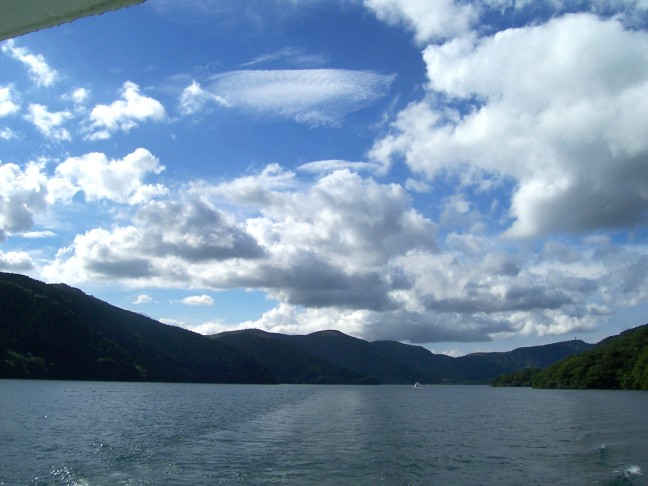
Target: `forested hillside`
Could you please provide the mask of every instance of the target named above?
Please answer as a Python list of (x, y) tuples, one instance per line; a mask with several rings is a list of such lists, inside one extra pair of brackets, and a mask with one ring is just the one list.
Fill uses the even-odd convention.
[(58, 284), (48, 285), (21, 275), (0, 273), (0, 378), (39, 378), (97, 380), (253, 383), (273, 383), (277, 380), (265, 367), (243, 353), (225, 344), (177, 327), (165, 325), (142, 315), (117, 308), (66, 285)]
[(585, 388), (608, 389), (631, 389), (648, 390), (648, 324), (626, 331), (617, 336), (610, 337), (600, 342), (594, 349), (579, 355), (567, 358), (536, 374), (531, 382), (534, 388)]

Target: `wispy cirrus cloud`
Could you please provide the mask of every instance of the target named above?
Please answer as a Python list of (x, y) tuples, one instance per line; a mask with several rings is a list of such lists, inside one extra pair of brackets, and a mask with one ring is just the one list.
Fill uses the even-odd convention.
[(298, 167), (298, 171), (317, 174), (318, 173), (327, 173), (345, 169), (356, 172), (383, 173), (386, 168), (384, 165), (375, 162), (357, 161), (350, 161), (335, 159), (325, 160), (314, 161), (303, 164)]
[(204, 106), (207, 101), (212, 100), (225, 107), (237, 109), (259, 115), (291, 119), (297, 122), (313, 126), (337, 126), (347, 114), (369, 106), (386, 95), (395, 76), (363, 71), (328, 69), (305, 69), (303, 70), (248, 70), (234, 71), (218, 75), (208, 79), (200, 89), (194, 83), (183, 92), (181, 106), (191, 107), (184, 112), (193, 112)]
[(245, 63), (241, 64), (241, 67), (249, 68), (253, 66), (272, 64), (278, 62), (296, 67), (312, 67), (321, 66), (327, 63), (328, 59), (324, 55), (318, 54), (311, 54), (294, 47), (287, 47), (273, 52), (261, 55)]

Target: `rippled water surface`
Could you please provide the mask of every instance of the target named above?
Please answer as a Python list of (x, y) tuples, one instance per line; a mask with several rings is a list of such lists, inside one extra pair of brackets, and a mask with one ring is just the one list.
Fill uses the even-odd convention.
[(535, 484), (598, 485), (648, 484), (643, 472), (648, 466), (648, 392), (563, 391), (493, 388), (481, 386), (425, 386), (417, 390), (410, 386), (279, 386), (152, 384), (0, 380), (0, 485), (85, 484), (89, 485), (234, 484), (387, 484), (531, 485)]

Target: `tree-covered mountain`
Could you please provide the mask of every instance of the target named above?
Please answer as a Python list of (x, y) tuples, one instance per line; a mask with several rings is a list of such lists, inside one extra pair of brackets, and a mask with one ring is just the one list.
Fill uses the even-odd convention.
[(35, 378), (101, 380), (245, 383), (275, 383), (276, 379), (265, 367), (245, 354), (225, 344), (177, 327), (165, 325), (139, 314), (120, 309), (63, 284), (46, 284), (21, 275), (0, 273), (0, 378)]
[[(369, 342), (332, 330), (316, 332), (308, 335), (287, 335), (250, 330), (217, 334), (213, 338), (220, 339), (260, 360), (283, 382), (300, 383), (315, 383), (314, 375), (304, 378), (303, 368), (316, 369), (323, 361), (338, 366), (337, 370), (351, 371), (362, 376), (365, 382), (378, 382), (384, 384), (413, 383), (417, 381), (430, 384), (444, 383), (486, 384), (496, 376), (529, 366), (546, 367), (567, 356), (590, 349), (592, 345), (576, 340), (535, 347), (519, 348), (510, 352), (478, 353), (456, 358), (432, 353), (423, 347), (392, 341), (381, 341)], [(349, 384), (349, 375), (338, 375), (337, 382)], [(300, 349), (299, 360), (295, 359), (295, 349)], [(336, 376), (329, 372), (328, 377)]]
[(330, 330), (304, 335), (285, 335), (253, 330), (229, 332), (207, 337), (177, 327), (165, 325), (139, 314), (115, 307), (64, 284), (46, 284), (21, 275), (0, 273), (0, 378), (19, 378), (244, 383), (336, 383), (340, 384), (375, 383), (487, 383), (496, 376), (526, 367), (545, 367), (567, 356), (584, 351), (592, 346), (579, 340), (519, 349), (505, 353), (477, 353), (457, 358), (434, 354), (425, 348), (393, 341), (370, 342)]
[(310, 353), (291, 341), (289, 336), (269, 333), (259, 330), (225, 332), (212, 337), (240, 350), (253, 357), (268, 368), (277, 378), (280, 383), (319, 384), (379, 384), (378, 380), (367, 375), (335, 364)]
[(467, 382), (487, 383), (492, 379), (500, 375), (510, 373), (525, 368), (546, 368), (566, 357), (579, 354), (593, 348), (594, 345), (576, 339), (568, 341), (537, 346), (518, 348), (508, 352), (473, 353), (457, 359), (456, 371)]
[(532, 380), (532, 386), (536, 388), (562, 388), (625, 389), (648, 390), (648, 324), (625, 331), (619, 335), (606, 338), (590, 351), (564, 359), (546, 369), (536, 373)]

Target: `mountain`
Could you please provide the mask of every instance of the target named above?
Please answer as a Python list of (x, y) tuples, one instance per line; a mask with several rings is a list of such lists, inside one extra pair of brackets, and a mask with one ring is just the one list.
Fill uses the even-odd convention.
[(513, 372), (525, 368), (545, 368), (566, 357), (578, 354), (593, 348), (594, 345), (578, 340), (572, 340), (544, 345), (518, 348), (508, 352), (474, 353), (456, 359), (456, 370), (465, 382), (487, 383), (496, 376)]
[(290, 336), (269, 333), (259, 330), (225, 332), (212, 337), (240, 350), (253, 357), (265, 366), (276, 376), (280, 383), (321, 384), (378, 384), (378, 380), (361, 373), (332, 363), (316, 356), (303, 349), (298, 345), (290, 342)]
[(619, 335), (606, 338), (592, 349), (584, 353), (566, 358), (543, 370), (536, 373), (531, 380), (533, 388), (558, 388), (631, 389), (648, 390), (648, 324), (646, 324), (623, 332)]
[(225, 344), (181, 328), (165, 325), (139, 314), (120, 309), (64, 284), (46, 284), (21, 275), (0, 273), (0, 378), (32, 378), (98, 380), (242, 383), (276, 383), (276, 378), (262, 365), (245, 354)]
[[(213, 337), (257, 358), (278, 377), (280, 382), (295, 383), (334, 382), (351, 384), (349, 372), (353, 372), (362, 377), (361, 382), (378, 382), (384, 384), (413, 383), (417, 381), (425, 383), (455, 383), (486, 384), (496, 376), (526, 367), (546, 367), (567, 356), (590, 349), (592, 345), (579, 341), (570, 341), (535, 347), (519, 348), (510, 352), (494, 353), (477, 353), (457, 358), (435, 354), (420, 346), (409, 345), (394, 341), (382, 341), (368, 342), (333, 330), (321, 331), (306, 335), (287, 335), (263, 332), (258, 330), (246, 330), (218, 334)], [(323, 362), (335, 365), (338, 375), (328, 370), (322, 379), (318, 377)], [(304, 377), (303, 369), (309, 369), (314, 373)]]
[(64, 284), (46, 284), (21, 275), (0, 273), (0, 378), (35, 378), (58, 379), (234, 383), (316, 383), (342, 384), (457, 383), (485, 384), (498, 375), (529, 367), (544, 368), (568, 356), (585, 351), (592, 346), (579, 340), (518, 349), (503, 353), (476, 353), (457, 358), (432, 353), (425, 348), (393, 341), (368, 342), (331, 329), (306, 335), (286, 335), (253, 330), (229, 332), (207, 337), (177, 327), (165, 325), (139, 314), (115, 307)]

